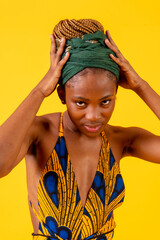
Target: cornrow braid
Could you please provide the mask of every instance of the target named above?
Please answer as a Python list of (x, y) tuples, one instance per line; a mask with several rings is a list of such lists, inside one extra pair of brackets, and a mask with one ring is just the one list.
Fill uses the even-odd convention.
[(62, 20), (54, 27), (53, 31), (53, 34), (56, 39), (60, 39), (64, 37), (65, 38), (69, 40), (73, 38), (81, 37), (85, 34), (90, 33), (94, 33), (98, 31), (98, 30), (104, 32), (104, 29), (100, 22), (97, 21), (92, 19), (82, 19), (78, 20), (72, 19), (71, 20), (65, 19), (66, 20)]

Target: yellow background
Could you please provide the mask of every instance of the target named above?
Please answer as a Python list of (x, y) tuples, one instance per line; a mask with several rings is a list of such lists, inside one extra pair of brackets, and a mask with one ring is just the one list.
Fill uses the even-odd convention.
[[(159, 17), (160, 7), (160, 0), (145, 1), (147, 0), (114, 0), (110, 1), (104, 0), (99, 1), (89, 0), (74, 1), (72, 0), (59, 1), (29, 0), (25, 1), (15, 0), (1, 1), (0, 6), (0, 104), (0, 123), (4, 122), (8, 117), (46, 73), (50, 64), (50, 35), (55, 24), (65, 18), (93, 18), (98, 20), (104, 25), (105, 29), (109, 29), (112, 36), (122, 52), (141, 76), (160, 94), (160, 87), (159, 66), (160, 60), (160, 21)], [(160, 199), (160, 165), (151, 163), (134, 158), (128, 157), (121, 161), (121, 170), (126, 186), (126, 192), (125, 203), (119, 209), (115, 210), (115, 217), (117, 224), (114, 237), (115, 240), (142, 240), (159, 239)], [(33, 231), (30, 219), (27, 197), (25, 164), (24, 159), (8, 176), (0, 179), (0, 239), (6, 240), (10, 239), (23, 240), (32, 240), (31, 233)], [(110, 123), (115, 125), (128, 126), (137, 126), (142, 127), (156, 134), (160, 132), (159, 120), (135, 93), (122, 89), (118, 90), (116, 108)], [(44, 101), (38, 113), (39, 115), (51, 112), (64, 110), (58, 99), (57, 94), (55, 93)]]

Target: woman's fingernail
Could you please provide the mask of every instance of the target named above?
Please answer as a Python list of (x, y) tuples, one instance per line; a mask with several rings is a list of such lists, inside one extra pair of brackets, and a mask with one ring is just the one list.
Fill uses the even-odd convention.
[(109, 40), (107, 39), (105, 39), (105, 43), (108, 44), (109, 42)]
[(61, 42), (62, 44), (65, 40), (65, 38), (61, 38)]
[(53, 37), (51, 33), (50, 37), (52, 40)]

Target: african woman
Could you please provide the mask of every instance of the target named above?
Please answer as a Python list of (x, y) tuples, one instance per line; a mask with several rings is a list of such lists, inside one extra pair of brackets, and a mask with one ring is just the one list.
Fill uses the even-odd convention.
[[(160, 97), (134, 70), (118, 49), (108, 31), (104, 34), (103, 26), (97, 21), (90, 19), (73, 20), (61, 20), (55, 27), (51, 36), (51, 65), (47, 73), (16, 110), (4, 123), (0, 129), (0, 177), (6, 176), (25, 156), (26, 161), (29, 202), (32, 221), (34, 228), (33, 238), (38, 240), (61, 239), (73, 240), (102, 239), (112, 240), (115, 227), (113, 210), (122, 204), (125, 194), (125, 187), (119, 166), (120, 160), (126, 156), (132, 156), (156, 163), (160, 163), (160, 137), (140, 128), (134, 127), (122, 127), (109, 125), (109, 120), (113, 113), (118, 86), (134, 91), (150, 108), (160, 120)], [(53, 113), (40, 116), (36, 116), (37, 112), (45, 98), (52, 94), (56, 88), (62, 104), (66, 104), (67, 110), (63, 113)]]

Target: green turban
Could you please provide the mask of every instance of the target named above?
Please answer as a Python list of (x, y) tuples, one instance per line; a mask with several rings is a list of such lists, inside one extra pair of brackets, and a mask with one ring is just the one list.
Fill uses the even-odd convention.
[(82, 38), (73, 38), (70, 40), (66, 40), (66, 45), (67, 47), (65, 51), (62, 56), (62, 58), (63, 58), (68, 50), (70, 52), (70, 56), (67, 62), (64, 66), (62, 70), (62, 73), (60, 81), (60, 85), (64, 84), (77, 73), (88, 67), (93, 67), (102, 68), (107, 70), (113, 73), (117, 78), (118, 80), (119, 76), (119, 72), (120, 70), (117, 64), (110, 58), (109, 54), (111, 54), (115, 55), (113, 51), (107, 47), (104, 41), (107, 37), (102, 31), (98, 31), (94, 33), (85, 34)]

